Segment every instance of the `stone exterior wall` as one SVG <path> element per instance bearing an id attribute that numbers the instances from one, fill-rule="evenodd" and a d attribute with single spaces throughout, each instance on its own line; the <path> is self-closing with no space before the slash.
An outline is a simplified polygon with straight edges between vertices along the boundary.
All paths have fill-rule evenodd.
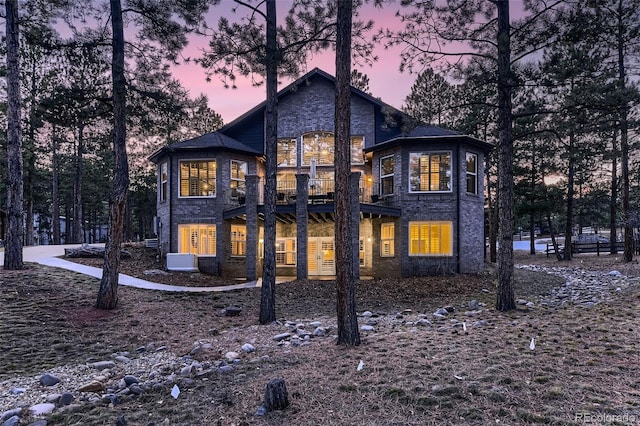
<path id="1" fill-rule="evenodd" d="M 283 98 L 278 105 L 278 133 L 279 137 L 299 138 L 302 133 L 324 131 L 334 132 L 335 102 L 335 86 L 325 79 L 313 79 L 307 84 L 301 84 L 293 94 Z M 351 125 L 351 135 L 364 135 L 366 147 L 372 145 L 375 141 L 375 123 L 374 106 L 360 97 L 352 96 Z M 300 152 L 298 152 L 298 164 L 300 164 Z"/>
<path id="2" fill-rule="evenodd" d="M 462 254 L 459 269 L 461 273 L 478 273 L 482 271 L 484 264 L 485 231 L 484 220 L 484 153 L 478 149 L 464 144 L 461 148 L 461 172 L 459 175 L 459 182 L 461 190 L 460 203 L 460 250 Z M 476 154 L 478 159 L 477 181 L 477 194 L 471 194 L 466 192 L 466 152 Z"/>

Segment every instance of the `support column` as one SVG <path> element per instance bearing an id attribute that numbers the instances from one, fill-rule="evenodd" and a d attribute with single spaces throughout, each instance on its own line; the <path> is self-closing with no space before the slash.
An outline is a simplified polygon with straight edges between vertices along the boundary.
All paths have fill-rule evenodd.
<path id="1" fill-rule="evenodd" d="M 359 187 L 361 174 L 358 172 L 351 172 L 350 183 L 351 203 L 350 208 L 352 216 L 352 234 L 353 260 L 354 258 L 353 267 L 354 271 L 353 272 L 354 279 L 360 279 L 359 251 L 360 231 L 359 227 L 360 221 L 360 201 L 359 199 L 360 191 Z M 337 258 L 336 261 L 340 261 Z"/>
<path id="2" fill-rule="evenodd" d="M 258 187 L 259 177 L 256 175 L 247 175 L 245 178 L 246 192 L 246 199 L 245 203 L 246 209 L 246 255 L 245 259 L 246 263 L 246 280 L 253 281 L 257 279 L 257 258 L 258 238 L 259 234 L 258 229 L 257 209 L 258 199 Z"/>
<path id="3" fill-rule="evenodd" d="M 297 258 L 296 267 L 296 273 L 297 279 L 306 279 L 308 275 L 308 190 L 309 174 L 296 174 L 296 254 Z"/>

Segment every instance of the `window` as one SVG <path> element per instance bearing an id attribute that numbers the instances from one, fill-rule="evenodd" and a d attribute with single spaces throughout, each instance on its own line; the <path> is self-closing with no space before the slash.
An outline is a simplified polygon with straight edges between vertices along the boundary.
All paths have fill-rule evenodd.
<path id="1" fill-rule="evenodd" d="M 381 226 L 381 232 L 380 257 L 394 257 L 395 253 L 395 227 L 394 223 L 382 223 Z"/>
<path id="2" fill-rule="evenodd" d="M 179 239 L 178 244 L 180 253 L 189 253 L 193 254 L 215 256 L 216 254 L 216 226 L 209 224 L 180 224 L 178 228 Z"/>
<path id="3" fill-rule="evenodd" d="M 334 158 L 335 142 L 334 133 L 330 132 L 315 132 L 302 135 L 302 166 L 311 166 L 311 160 L 315 157 L 316 165 L 321 166 L 334 164 Z M 363 154 L 364 144 L 364 136 L 351 136 L 351 160 L 352 164 L 364 164 L 364 158 Z"/>
<path id="4" fill-rule="evenodd" d="M 432 222 L 409 222 L 409 256 L 452 256 L 452 222 L 444 221 L 434 221 Z"/>
<path id="5" fill-rule="evenodd" d="M 311 165 L 312 158 L 316 158 L 316 165 L 333 165 L 334 161 L 334 134 L 329 132 L 318 132 L 314 133 L 307 133 L 302 136 L 302 144 L 303 149 L 302 156 L 302 164 L 306 166 Z"/>
<path id="6" fill-rule="evenodd" d="M 277 144 L 277 162 L 278 167 L 285 167 L 296 166 L 297 164 L 296 156 L 297 152 L 296 145 L 297 147 L 297 139 L 286 139 L 278 139 Z"/>
<path id="7" fill-rule="evenodd" d="M 160 169 L 160 184 L 159 193 L 160 201 L 167 201 L 168 181 L 168 166 L 166 162 L 161 164 Z"/>
<path id="8" fill-rule="evenodd" d="M 466 191 L 470 194 L 477 194 L 478 170 L 477 158 L 478 158 L 476 154 L 467 152 L 466 155 L 466 183 L 467 187 Z"/>
<path id="9" fill-rule="evenodd" d="M 284 238 L 282 239 L 276 239 L 276 265 L 288 266 L 292 266 L 296 265 L 296 238 Z"/>
<path id="10" fill-rule="evenodd" d="M 232 189 L 232 195 L 237 196 L 245 195 L 245 180 L 247 172 L 247 164 L 245 161 L 231 160 L 230 165 L 230 186 Z"/>
<path id="11" fill-rule="evenodd" d="M 390 195 L 394 193 L 394 174 L 395 160 L 393 155 L 388 156 L 380 158 L 380 195 Z"/>
<path id="12" fill-rule="evenodd" d="M 180 161 L 180 197 L 214 197 L 216 193 L 216 160 L 209 160 L 205 161 Z"/>
<path id="13" fill-rule="evenodd" d="M 231 225 L 231 237 L 230 239 L 231 243 L 231 256 L 246 256 L 246 226 L 242 225 Z"/>
<path id="14" fill-rule="evenodd" d="M 365 244 L 363 239 L 360 239 L 359 242 L 359 265 L 360 267 L 364 267 L 365 265 Z"/>
<path id="15" fill-rule="evenodd" d="M 351 164 L 364 164 L 364 157 L 363 153 L 364 147 L 364 140 L 363 136 L 351 136 Z"/>
<path id="16" fill-rule="evenodd" d="M 409 175 L 410 185 L 410 192 L 424 192 L 451 191 L 451 157 L 450 153 L 434 152 L 436 153 L 410 153 Z"/>

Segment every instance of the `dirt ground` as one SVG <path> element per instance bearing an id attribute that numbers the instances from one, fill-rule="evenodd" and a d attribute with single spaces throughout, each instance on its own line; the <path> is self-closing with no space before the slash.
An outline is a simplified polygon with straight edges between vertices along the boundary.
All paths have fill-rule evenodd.
<path id="1" fill-rule="evenodd" d="M 371 332 L 362 332 L 362 345 L 348 349 L 336 345 L 333 337 L 314 339 L 308 347 L 278 346 L 271 337 L 286 330 L 282 325 L 258 326 L 260 289 L 201 294 L 165 293 L 120 287 L 118 309 L 106 313 L 93 308 L 99 281 L 75 273 L 31 264 L 24 271 L 0 271 L 0 382 L 14 376 L 39 374 L 54 366 L 82 363 L 121 351 L 131 351 L 150 342 L 163 345 L 178 356 L 187 355 L 198 341 L 211 343 L 213 349 L 197 355 L 199 362 L 220 360 L 227 351 L 240 351 L 241 344 L 254 341 L 258 356 L 267 356 L 265 361 L 254 365 L 244 353 L 233 373 L 199 380 L 177 400 L 161 393 L 147 393 L 124 404 L 87 406 L 68 414 L 57 414 L 48 419 L 54 425 L 114 424 L 118 416 L 125 415 L 129 425 L 334 425 L 581 424 L 585 416 L 610 416 L 611 424 L 635 424 L 640 417 L 640 375 L 636 367 L 640 361 L 640 335 L 637 324 L 640 289 L 632 285 L 613 300 L 587 309 L 575 306 L 526 308 L 506 313 L 495 312 L 496 267 L 489 264 L 483 274 L 358 282 L 357 289 L 357 312 L 372 311 L 379 321 Z M 277 318 L 299 322 L 319 321 L 335 326 L 335 290 L 333 281 L 295 281 L 276 285 Z M 518 252 L 516 262 L 608 271 L 615 269 L 628 276 L 640 276 L 639 263 L 623 264 L 619 257 L 583 255 L 568 263 Z M 564 283 L 558 276 L 516 269 L 516 297 L 534 300 Z M 254 415 L 269 379 L 286 378 L 291 407 L 259 417 Z M 159 267 L 153 254 L 143 249 L 128 263 L 123 261 L 122 272 L 148 279 L 141 271 Z M 434 321 L 431 314 L 445 304 L 456 307 L 455 318 L 470 324 L 479 319 L 487 321 L 486 327 L 453 328 L 448 320 Z M 463 314 L 472 298 L 487 305 L 480 314 L 467 319 Z M 243 307 L 241 316 L 225 317 L 220 310 L 231 305 Z M 417 328 L 412 324 L 422 315 L 434 322 L 433 327 Z M 212 285 L 221 285 L 219 277 L 193 276 Z M 183 275 L 174 282 L 158 275 L 159 282 L 192 284 Z M 536 350 L 529 350 L 530 339 L 536 339 Z M 356 369 L 361 360 L 365 368 Z"/>

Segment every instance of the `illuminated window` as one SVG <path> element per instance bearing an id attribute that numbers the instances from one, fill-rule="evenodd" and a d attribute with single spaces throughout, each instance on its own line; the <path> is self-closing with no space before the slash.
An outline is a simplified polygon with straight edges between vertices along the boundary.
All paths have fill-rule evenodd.
<path id="1" fill-rule="evenodd" d="M 216 254 L 216 226 L 209 224 L 182 224 L 178 226 L 179 242 L 178 240 L 179 253 L 189 253 L 193 254 L 215 256 Z"/>
<path id="2" fill-rule="evenodd" d="M 230 186 L 232 189 L 232 195 L 238 196 L 245 195 L 245 183 L 247 171 L 247 164 L 245 161 L 231 160 L 230 165 Z"/>
<path id="3" fill-rule="evenodd" d="M 231 237 L 230 239 L 231 243 L 231 256 L 246 256 L 246 226 L 242 225 L 231 225 Z"/>
<path id="4" fill-rule="evenodd" d="M 409 256 L 452 256 L 452 222 L 438 221 L 431 222 L 409 222 Z"/>
<path id="5" fill-rule="evenodd" d="M 364 140 L 363 136 L 351 136 L 351 164 L 364 164 L 364 157 L 363 153 L 364 147 Z"/>
<path id="6" fill-rule="evenodd" d="M 466 192 L 472 194 L 477 194 L 478 172 L 477 155 L 472 153 L 466 153 L 466 183 L 467 187 Z"/>
<path id="7" fill-rule="evenodd" d="M 315 157 L 316 165 L 321 166 L 334 164 L 334 158 L 335 142 L 334 133 L 330 132 L 315 132 L 311 133 L 307 133 L 302 136 L 302 166 L 310 166 L 313 158 Z M 364 157 L 363 153 L 364 145 L 364 136 L 351 136 L 351 164 L 364 164 Z"/>
<path id="8" fill-rule="evenodd" d="M 433 153 L 410 153 L 409 173 L 410 187 L 410 192 L 424 192 L 451 191 L 451 153 L 435 152 Z"/>
<path id="9" fill-rule="evenodd" d="M 395 228 L 394 223 L 382 223 L 381 226 L 381 238 L 380 253 L 381 257 L 394 257 L 395 253 Z"/>
<path id="10" fill-rule="evenodd" d="M 278 167 L 288 167 L 297 165 L 296 157 L 297 151 L 297 139 L 278 139 L 277 144 L 277 159 Z"/>
<path id="11" fill-rule="evenodd" d="M 180 197 L 214 197 L 216 193 L 216 160 L 209 160 L 205 161 L 180 161 Z"/>
<path id="12" fill-rule="evenodd" d="M 360 239 L 359 242 L 359 265 L 360 267 L 364 267 L 365 265 L 365 244 L 363 239 Z"/>
<path id="13" fill-rule="evenodd" d="M 166 162 L 161 164 L 160 169 L 160 187 L 159 191 L 160 201 L 166 201 L 167 197 L 168 185 L 168 166 Z"/>
<path id="14" fill-rule="evenodd" d="M 296 265 L 296 238 L 284 238 L 282 239 L 276 239 L 276 265 L 288 266 L 292 266 Z"/>
<path id="15" fill-rule="evenodd" d="M 380 177 L 381 191 L 380 195 L 390 195 L 394 193 L 394 174 L 395 160 L 393 155 L 388 156 L 380 158 Z"/>

